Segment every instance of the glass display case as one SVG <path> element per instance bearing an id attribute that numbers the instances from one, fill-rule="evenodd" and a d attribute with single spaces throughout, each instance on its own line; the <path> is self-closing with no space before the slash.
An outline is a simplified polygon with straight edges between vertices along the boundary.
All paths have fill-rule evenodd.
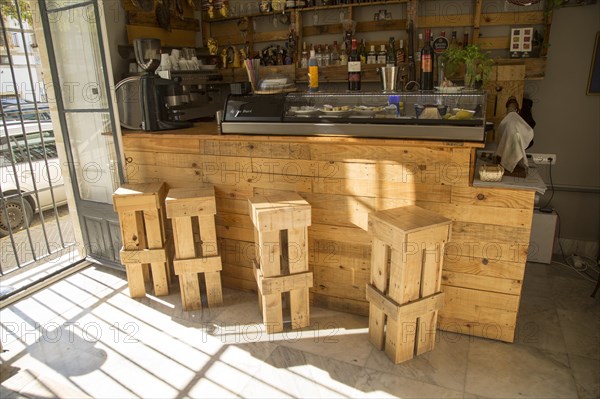
<path id="1" fill-rule="evenodd" d="M 484 141 L 486 96 L 485 92 L 458 92 L 454 93 L 422 92 L 374 93 L 327 92 L 315 93 L 294 92 L 286 94 L 265 96 L 230 96 L 226 103 L 222 128 L 223 134 L 322 135 L 368 137 L 473 141 Z"/>

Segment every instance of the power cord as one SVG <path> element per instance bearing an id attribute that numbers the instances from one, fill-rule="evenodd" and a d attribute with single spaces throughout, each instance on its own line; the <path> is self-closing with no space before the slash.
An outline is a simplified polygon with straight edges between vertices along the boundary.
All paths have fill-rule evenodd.
<path id="1" fill-rule="evenodd" d="M 550 161 L 549 168 L 550 187 L 551 191 L 551 195 L 545 206 L 541 207 L 540 206 L 540 211 L 542 211 L 547 210 L 549 205 L 551 204 L 555 191 L 553 183 L 552 172 L 552 156 L 547 159 Z"/>

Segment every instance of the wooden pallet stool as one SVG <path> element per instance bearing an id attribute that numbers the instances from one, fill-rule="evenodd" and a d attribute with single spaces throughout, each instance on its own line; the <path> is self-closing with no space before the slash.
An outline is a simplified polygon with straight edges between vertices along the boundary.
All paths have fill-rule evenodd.
<path id="1" fill-rule="evenodd" d="M 145 282 L 152 280 L 155 296 L 161 296 L 168 295 L 169 291 L 170 276 L 166 248 L 166 239 L 164 225 L 164 210 L 163 206 L 167 190 L 165 183 L 159 182 L 158 183 L 124 184 L 113 193 L 113 202 L 114 210 L 118 213 L 123 246 L 120 252 L 121 262 L 126 269 L 129 291 L 132 298 L 142 297 L 146 295 Z"/>
<path id="2" fill-rule="evenodd" d="M 254 225 L 256 252 L 256 259 L 254 271 L 259 291 L 259 303 L 268 333 L 282 332 L 284 326 L 282 296 L 289 297 L 291 328 L 301 328 L 310 325 L 309 302 L 309 289 L 313 283 L 313 273 L 308 271 L 307 240 L 307 228 L 311 223 L 311 207 L 298 193 L 283 193 L 267 196 L 256 196 L 248 200 L 251 219 Z"/>
<path id="3" fill-rule="evenodd" d="M 214 186 L 210 185 L 204 185 L 196 187 L 170 189 L 165 202 L 167 215 L 172 222 L 175 251 L 174 270 L 179 279 L 183 310 L 197 310 L 202 308 L 200 282 L 201 274 L 204 278 L 206 298 L 209 307 L 221 305 L 223 301 L 220 272 L 222 268 L 221 257 L 219 256 L 215 224 L 216 204 Z M 195 240 L 195 236 L 199 236 L 199 240 Z"/>
<path id="4" fill-rule="evenodd" d="M 369 313 L 369 339 L 380 350 L 384 350 L 389 358 L 395 363 L 403 362 L 434 348 L 438 310 L 443 306 L 444 294 L 440 292 L 444 247 L 450 238 L 451 220 L 430 211 L 414 206 L 407 206 L 369 214 L 368 228 L 373 238 L 370 284 L 367 284 L 366 297 L 370 304 Z"/>

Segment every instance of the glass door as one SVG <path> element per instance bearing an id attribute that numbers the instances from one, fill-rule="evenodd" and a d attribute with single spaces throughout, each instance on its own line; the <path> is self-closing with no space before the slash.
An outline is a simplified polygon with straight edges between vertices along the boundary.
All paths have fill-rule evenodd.
<path id="1" fill-rule="evenodd" d="M 112 194 L 124 179 L 122 157 L 119 142 L 120 132 L 115 116 L 115 109 L 110 88 L 112 83 L 110 78 L 98 1 L 73 1 L 39 0 L 41 22 L 43 27 L 58 110 L 66 149 L 68 165 L 72 180 L 80 223 L 86 245 L 87 255 L 117 266 L 119 260 L 120 238 L 118 218 L 112 207 Z"/>

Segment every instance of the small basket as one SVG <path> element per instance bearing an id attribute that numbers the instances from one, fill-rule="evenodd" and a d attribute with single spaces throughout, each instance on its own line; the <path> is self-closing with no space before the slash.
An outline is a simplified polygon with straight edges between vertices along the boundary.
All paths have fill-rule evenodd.
<path id="1" fill-rule="evenodd" d="M 490 182 L 497 182 L 501 181 L 504 173 L 504 168 L 500 165 L 483 165 L 479 167 L 479 175 L 481 181 Z"/>

